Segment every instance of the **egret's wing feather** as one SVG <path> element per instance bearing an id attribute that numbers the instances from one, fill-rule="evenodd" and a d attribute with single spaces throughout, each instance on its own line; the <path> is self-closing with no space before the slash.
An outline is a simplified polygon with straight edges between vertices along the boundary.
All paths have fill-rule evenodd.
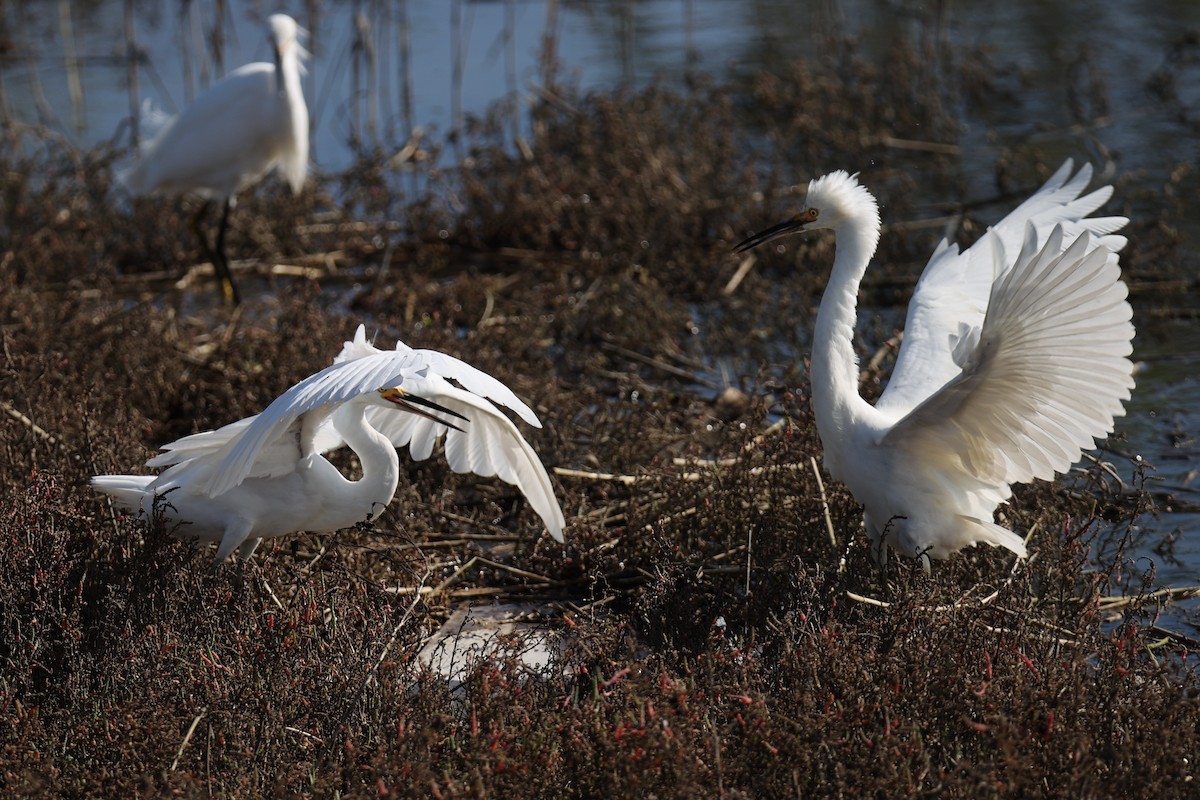
<path id="1" fill-rule="evenodd" d="M 533 425 L 540 427 L 536 415 L 505 386 L 494 378 L 450 356 L 435 351 L 406 349 L 391 351 L 382 351 L 334 364 L 295 385 L 274 400 L 242 434 L 224 447 L 221 468 L 214 471 L 202 488 L 211 496 L 218 495 L 237 485 L 250 474 L 262 448 L 283 434 L 302 415 L 319 410 L 324 414 L 334 407 L 368 392 L 391 387 L 406 388 L 412 380 L 437 375 L 454 378 L 468 390 L 510 407 Z M 300 444 L 305 453 L 331 449 L 340 440 L 322 425 L 318 428 L 306 427 Z"/>
<path id="2" fill-rule="evenodd" d="M 147 97 L 143 99 L 139 109 L 139 131 L 142 138 L 140 152 L 145 152 L 153 145 L 157 138 L 165 133 L 168 126 L 175 120 L 176 116 L 169 113 L 157 106 L 151 98 Z"/>
<path id="3" fill-rule="evenodd" d="M 535 413 L 506 386 L 495 378 L 448 354 L 430 350 L 415 350 L 397 340 L 395 353 L 410 354 L 429 368 L 431 374 L 456 380 L 471 393 L 487 398 L 516 412 L 525 422 L 539 428 L 541 424 Z M 388 352 L 378 349 L 366 340 L 365 327 L 360 324 L 352 341 L 345 342 L 343 349 L 335 359 L 335 363 L 362 358 Z"/>
<path id="4" fill-rule="evenodd" d="M 415 461 L 429 458 L 438 439 L 445 435 L 444 451 L 450 467 L 457 473 L 471 472 L 484 477 L 496 477 L 517 487 L 542 519 L 551 535 L 561 543 L 565 521 L 548 475 L 540 459 L 512 422 L 488 400 L 453 386 L 441 378 L 433 376 L 423 379 L 414 379 L 405 388 L 422 397 L 463 415 L 468 421 L 460 424 L 461 430 L 450 429 L 427 418 L 380 407 L 368 408 L 367 417 L 370 424 L 386 436 L 398 447 L 408 446 L 410 455 Z"/>
<path id="5" fill-rule="evenodd" d="M 1093 170 L 1091 164 L 1084 164 L 1072 178 L 1073 161 L 1068 158 L 1055 174 L 1036 192 L 993 227 L 1012 263 L 1012 257 L 1023 248 L 1029 222 L 1034 225 L 1039 246 L 1056 226 L 1062 225 L 1067 247 L 1085 231 L 1092 234 L 1096 244 L 1118 253 L 1126 243 L 1124 237 L 1108 235 L 1128 224 L 1126 217 L 1087 218 L 1111 197 L 1113 190 L 1111 186 L 1103 186 L 1086 195 L 1080 196 L 1092 178 Z"/>
<path id="6" fill-rule="evenodd" d="M 230 441 L 222 450 L 222 462 L 201 488 L 211 496 L 216 496 L 239 484 L 250 474 L 262 448 L 286 432 L 302 415 L 338 405 L 368 392 L 390 387 L 402 387 L 407 379 L 425 368 L 421 361 L 410 354 L 386 352 L 332 365 L 294 385 L 271 403 L 246 429 L 241 436 Z M 316 452 L 316 430 L 309 430 L 307 440 L 299 444 L 305 452 Z"/>
<path id="7" fill-rule="evenodd" d="M 200 432 L 187 436 L 161 447 L 162 452 L 147 461 L 146 465 L 150 467 L 160 467 L 171 466 L 185 461 L 208 456 L 218 451 L 233 439 L 241 435 L 257 417 L 252 416 L 224 426 L 218 429 Z"/>
<path id="8" fill-rule="evenodd" d="M 541 423 L 534 411 L 501 382 L 478 369 L 452 356 L 437 351 L 427 350 L 411 350 L 398 341 L 397 348 L 403 347 L 407 352 L 419 357 L 430 369 L 433 374 L 455 380 L 471 393 L 487 398 L 500 405 L 511 409 L 527 423 L 534 427 L 541 428 Z"/>
<path id="9" fill-rule="evenodd" d="M 959 336 L 964 331 L 977 330 L 984 318 L 988 293 L 993 277 L 991 270 L 976 269 L 973 262 L 983 255 L 978 244 L 964 253 L 944 238 L 936 250 L 917 285 L 909 305 L 902 344 L 890 379 L 876 406 L 880 410 L 900 416 L 916 406 L 961 371 L 949 346 L 950 336 Z"/>
<path id="10" fill-rule="evenodd" d="M 250 470 L 244 477 L 277 477 L 293 471 L 301 458 L 311 452 L 325 453 L 342 447 L 344 442 L 331 423 L 329 413 L 309 414 L 302 420 L 299 412 L 288 424 L 265 439 L 254 455 Z M 194 479 L 202 472 L 211 475 L 213 467 L 230 452 L 258 419 L 259 414 L 233 422 L 215 430 L 201 432 L 184 437 L 161 448 L 162 452 L 146 461 L 148 467 L 174 467 L 161 475 L 154 488 L 162 490 L 178 484 L 182 478 Z M 354 340 L 346 343 L 335 363 L 382 353 L 365 341 L 365 328 L 360 325 Z M 255 435 L 261 435 L 261 429 L 255 429 Z"/>
<path id="11" fill-rule="evenodd" d="M 360 324 L 356 330 L 353 340 L 344 342 L 343 348 L 334 359 L 333 363 L 336 364 L 386 352 L 375 347 L 366 338 L 364 325 Z"/>
<path id="12" fill-rule="evenodd" d="M 1101 246 L 1115 254 L 1124 246 L 1126 239 L 1113 233 L 1129 222 L 1125 217 L 1087 218 L 1111 197 L 1112 187 L 1107 185 L 1080 197 L 1092 177 L 1092 167 L 1086 164 L 1072 177 L 1073 163 L 1069 158 L 1039 190 L 1017 207 L 971 247 L 960 253 L 952 243 L 942 240 L 918 282 L 908 311 L 903 342 L 891 378 L 876 407 L 899 417 L 913 410 L 961 372 L 961 353 L 978 340 L 995 280 L 1013 264 L 1032 231 L 1037 249 L 1042 246 L 1055 228 L 1060 228 L 1064 246 L 1069 246 L 1085 232 L 1093 238 L 1093 246 Z"/>
<path id="13" fill-rule="evenodd" d="M 150 467 L 172 467 L 159 476 L 153 488 L 161 491 L 176 485 L 184 478 L 191 479 L 203 472 L 208 473 L 223 456 L 230 444 L 244 435 L 256 419 L 257 415 L 234 422 L 215 430 L 196 433 L 163 446 L 161 453 L 145 462 Z M 303 454 L 300 444 L 300 423 L 297 421 L 281 435 L 274 438 L 260 449 L 246 477 L 264 478 L 281 476 L 292 472 Z"/>
<path id="14" fill-rule="evenodd" d="M 884 443 L 908 451 L 915 462 L 996 486 L 1050 477 L 1069 468 L 1084 450 L 1112 430 L 1114 418 L 1122 415 L 1133 384 L 1131 361 L 1132 313 L 1115 256 L 1084 232 L 1063 252 L 1066 234 L 1060 225 L 1039 249 L 1034 224 L 1030 222 L 1016 263 L 994 283 L 979 339 L 959 374 L 901 420 L 882 438 Z"/>
<path id="15" fill-rule="evenodd" d="M 226 453 L 245 433 L 257 419 L 257 415 L 236 421 L 216 430 L 199 432 L 162 446 L 160 453 L 146 461 L 147 467 L 168 468 L 156 476 L 146 476 L 148 492 L 161 495 L 175 487 L 208 482 Z M 266 444 L 259 450 L 245 477 L 262 478 L 278 477 L 294 471 L 303 453 L 300 446 L 301 422 L 297 421 L 282 434 Z M 337 447 L 342 441 L 337 437 Z"/>

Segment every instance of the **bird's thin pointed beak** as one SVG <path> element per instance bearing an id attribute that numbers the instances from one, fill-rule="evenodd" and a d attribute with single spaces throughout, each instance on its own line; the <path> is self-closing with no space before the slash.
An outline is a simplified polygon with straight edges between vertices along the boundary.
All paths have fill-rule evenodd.
<path id="1" fill-rule="evenodd" d="M 392 403 L 400 409 L 431 420 L 463 433 L 462 428 L 424 409 L 452 416 L 465 422 L 469 422 L 468 418 L 461 414 L 434 402 L 396 388 L 383 390 L 379 393 L 384 399 Z"/>
<path id="2" fill-rule="evenodd" d="M 778 238 L 802 231 L 808 220 L 794 218 L 770 227 L 747 238 L 734 247 L 734 253 L 742 253 L 757 246 Z"/>

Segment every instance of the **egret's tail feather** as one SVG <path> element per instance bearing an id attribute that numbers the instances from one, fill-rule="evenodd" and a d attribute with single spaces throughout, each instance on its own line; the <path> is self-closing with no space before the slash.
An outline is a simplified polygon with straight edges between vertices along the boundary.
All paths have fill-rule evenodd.
<path id="1" fill-rule="evenodd" d="M 140 510 L 148 486 L 155 476 L 149 475 L 102 475 L 92 478 L 91 485 L 94 490 L 111 496 L 117 504 L 128 510 Z"/>
<path id="2" fill-rule="evenodd" d="M 957 517 L 963 525 L 963 536 L 968 541 L 964 544 L 977 544 L 982 542 L 1009 550 L 1020 558 L 1027 558 L 1027 549 L 1022 537 L 1009 530 L 991 522 L 961 516 Z"/>

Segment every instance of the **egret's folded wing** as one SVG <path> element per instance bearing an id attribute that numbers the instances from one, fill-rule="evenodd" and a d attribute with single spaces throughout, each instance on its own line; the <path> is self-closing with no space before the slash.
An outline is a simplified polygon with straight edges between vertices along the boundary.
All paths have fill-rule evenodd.
<path id="1" fill-rule="evenodd" d="M 512 422 L 487 400 L 453 386 L 438 378 L 411 381 L 407 387 L 415 394 L 463 415 L 469 420 L 461 425 L 461 430 L 450 429 L 427 418 L 380 407 L 368 408 L 367 417 L 370 424 L 386 436 L 398 447 L 407 446 L 413 460 L 427 460 L 440 436 L 446 436 L 444 449 L 448 464 L 457 473 L 471 472 L 484 477 L 494 476 L 520 489 L 556 541 L 563 541 L 562 531 L 565 521 L 548 475 L 540 459 Z"/>
<path id="2" fill-rule="evenodd" d="M 261 119 L 263 88 L 274 85 L 274 65 L 260 62 L 241 66 L 197 97 L 194 103 L 166 124 L 133 166 L 122 174 L 122 180 L 132 194 L 193 190 L 214 184 L 214 173 L 245 162 L 245 138 L 229 134 L 229 120 L 256 120 Z"/>
<path id="3" fill-rule="evenodd" d="M 254 416 L 234 422 L 215 430 L 196 433 L 163 446 L 163 451 L 146 462 L 148 467 L 171 467 L 167 471 L 159 475 L 152 488 L 161 493 L 185 480 L 191 482 L 201 475 L 209 475 L 223 457 L 228 448 L 246 432 L 258 417 Z M 300 423 L 296 422 L 285 434 L 274 438 L 259 450 L 246 477 L 277 477 L 292 472 L 303 454 L 300 447 Z M 337 441 L 329 449 L 342 445 L 338 436 Z"/>
<path id="4" fill-rule="evenodd" d="M 206 486 L 220 470 L 226 452 L 237 444 L 238 439 L 235 437 L 223 442 L 215 440 L 203 446 L 190 447 L 187 451 L 174 450 L 165 452 L 147 462 L 148 466 L 167 467 L 154 481 L 150 488 L 160 494 L 181 485 Z M 304 454 L 300 446 L 300 422 L 296 421 L 286 432 L 261 447 L 244 478 L 270 478 L 283 476 L 294 471 Z M 251 427 L 239 423 L 251 422 L 256 418 L 249 418 L 225 427 L 239 426 L 243 431 Z M 189 439 L 225 431 L 221 429 L 192 435 Z"/>
<path id="5" fill-rule="evenodd" d="M 307 422 L 309 431 L 305 431 L 298 420 L 285 430 L 283 435 L 277 435 L 262 444 L 246 477 L 276 477 L 293 471 L 300 458 L 305 455 L 300 446 L 301 436 L 308 435 L 312 451 L 324 453 L 341 447 L 345 443 L 330 423 L 326 413 Z M 192 461 L 199 462 L 223 458 L 259 417 L 254 415 L 213 430 L 193 434 L 161 447 L 162 452 L 147 461 L 148 467 L 171 467 Z M 384 353 L 365 341 L 365 326 L 359 325 L 354 341 L 348 341 L 333 363 L 338 363 Z M 167 482 L 174 484 L 182 474 L 196 474 L 201 464 L 197 463 L 185 472 L 176 469 Z"/>
<path id="6" fill-rule="evenodd" d="M 1015 265 L 994 283 L 978 343 L 966 358 L 962 372 L 894 426 L 882 440 L 950 471 L 964 470 L 983 481 L 995 484 L 1023 482 L 1065 471 L 1094 440 L 1110 432 L 1134 384 L 1131 365 L 1132 313 L 1115 256 L 1084 232 L 1062 253 L 1065 234 L 1058 226 L 1038 250 L 1032 223 Z"/>

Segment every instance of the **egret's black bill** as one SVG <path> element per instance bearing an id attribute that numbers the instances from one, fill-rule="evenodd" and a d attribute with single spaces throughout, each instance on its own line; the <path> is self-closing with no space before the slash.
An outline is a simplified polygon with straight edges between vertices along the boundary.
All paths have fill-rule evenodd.
<path id="1" fill-rule="evenodd" d="M 380 393 L 384 398 L 401 409 L 441 424 L 458 431 L 463 432 L 462 428 L 430 412 L 436 412 L 454 417 L 465 422 L 469 422 L 468 418 L 461 414 L 427 399 L 399 390 L 393 390 Z"/>
<path id="2" fill-rule="evenodd" d="M 774 239 L 802 231 L 807 220 L 792 219 L 770 227 L 747 238 L 734 247 L 734 253 L 742 253 Z"/>

